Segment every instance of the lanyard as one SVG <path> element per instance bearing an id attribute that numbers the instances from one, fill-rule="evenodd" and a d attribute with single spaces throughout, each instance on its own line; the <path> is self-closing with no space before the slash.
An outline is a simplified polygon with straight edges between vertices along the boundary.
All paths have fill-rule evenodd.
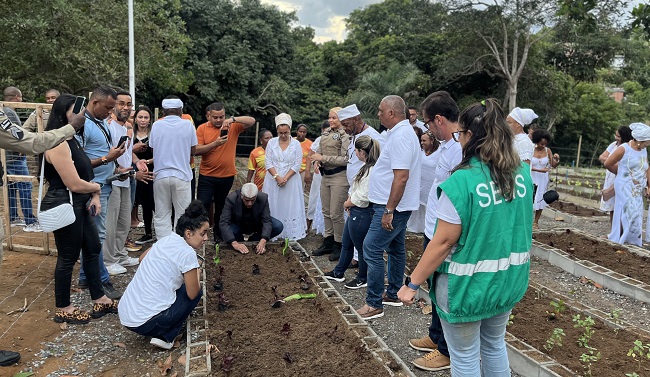
<path id="1" fill-rule="evenodd" d="M 86 111 L 84 115 L 87 119 L 91 121 L 98 126 L 98 127 L 102 132 L 105 137 L 109 150 L 112 148 L 112 142 L 110 134 L 107 131 L 104 127 L 101 121 L 100 121 L 93 116 L 87 111 Z M 85 144 L 85 139 L 84 141 L 84 146 Z"/>

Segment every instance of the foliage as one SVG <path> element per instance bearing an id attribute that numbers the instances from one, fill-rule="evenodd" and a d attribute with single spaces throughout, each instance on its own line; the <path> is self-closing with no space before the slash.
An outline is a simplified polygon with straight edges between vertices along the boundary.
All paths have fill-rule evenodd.
<path id="1" fill-rule="evenodd" d="M 641 371 L 641 361 L 643 358 L 650 359 L 650 344 L 644 344 L 638 339 L 633 342 L 633 347 L 628 351 L 627 356 L 631 357 L 637 361 L 638 367 L 637 371 Z M 626 374 L 626 376 L 632 376 L 637 374 L 635 373 L 631 374 Z"/>
<path id="2" fill-rule="evenodd" d="M 594 333 L 593 327 L 595 323 L 591 315 L 583 319 L 581 317 L 578 313 L 577 315 L 573 316 L 573 322 L 577 322 L 576 323 L 573 328 L 583 328 L 583 333 L 579 338 L 577 342 L 581 347 L 589 348 L 589 342 Z"/>
<path id="3" fill-rule="evenodd" d="M 562 347 L 562 338 L 566 336 L 562 328 L 555 328 L 550 338 L 546 341 L 546 345 L 544 345 L 544 347 L 549 353 L 555 346 L 559 347 Z"/>

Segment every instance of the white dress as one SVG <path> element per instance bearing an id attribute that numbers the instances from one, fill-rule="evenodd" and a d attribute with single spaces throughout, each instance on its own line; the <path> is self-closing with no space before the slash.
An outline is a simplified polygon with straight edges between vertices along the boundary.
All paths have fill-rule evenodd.
<path id="1" fill-rule="evenodd" d="M 265 167 L 267 171 L 264 182 L 263 189 L 268 195 L 271 216 L 281 221 L 284 226 L 283 231 L 273 240 L 288 238 L 292 240 L 298 240 L 304 238 L 306 234 L 306 221 L 304 205 L 303 186 L 301 177 L 299 173 L 302 162 L 302 151 L 300 143 L 295 139 L 291 139 L 288 147 L 284 150 L 280 149 L 278 136 L 269 141 L 266 150 L 266 156 Z M 296 173 L 287 182 L 284 187 L 279 187 L 268 170 L 274 167 L 278 175 L 283 176 L 291 169 Z"/>
<path id="2" fill-rule="evenodd" d="M 544 208 L 548 205 L 543 199 L 543 194 L 547 191 L 549 180 L 549 172 L 544 173 L 532 170 L 531 173 L 531 177 L 534 185 L 537 186 L 536 193 L 534 199 L 534 203 L 533 210 L 539 210 Z M 545 156 L 542 158 L 538 158 L 533 156 L 531 160 L 531 169 L 544 169 L 550 167 L 550 162 L 548 156 L 548 151 L 545 147 Z"/>
<path id="3" fill-rule="evenodd" d="M 411 232 L 420 233 L 424 233 L 428 196 L 435 178 L 435 171 L 438 164 L 439 156 L 441 148 L 438 148 L 435 152 L 427 156 L 423 150 L 422 153 L 422 157 L 420 187 L 420 205 L 417 211 L 413 211 L 407 223 L 407 230 Z"/>
<path id="4" fill-rule="evenodd" d="M 642 225 L 644 208 L 643 205 L 643 196 L 646 185 L 646 172 L 648 168 L 647 150 L 635 151 L 628 143 L 624 143 L 618 148 L 625 148 L 625 152 L 622 158 L 618 163 L 618 172 L 614 181 L 614 185 L 617 198 L 615 202 L 611 233 L 608 235 L 608 239 L 621 244 L 626 243 L 642 246 Z"/>
<path id="5" fill-rule="evenodd" d="M 600 211 L 610 212 L 614 210 L 615 202 L 615 196 L 606 201 L 601 196 L 600 207 Z M 604 190 L 613 186 L 616 175 L 608 170 L 606 170 L 605 180 L 603 184 L 603 190 Z M 606 150 L 610 155 L 615 151 L 617 147 L 616 142 L 612 142 Z"/>
<path id="6" fill-rule="evenodd" d="M 324 218 L 322 212 L 322 205 L 320 197 L 320 189 L 322 178 L 322 174 L 314 172 L 312 174 L 312 183 L 310 187 L 307 215 L 307 219 L 312 220 L 311 228 L 318 234 L 324 235 L 325 226 L 324 225 Z M 321 137 L 319 136 L 313 143 L 311 147 L 312 151 L 316 152 L 319 146 Z"/>

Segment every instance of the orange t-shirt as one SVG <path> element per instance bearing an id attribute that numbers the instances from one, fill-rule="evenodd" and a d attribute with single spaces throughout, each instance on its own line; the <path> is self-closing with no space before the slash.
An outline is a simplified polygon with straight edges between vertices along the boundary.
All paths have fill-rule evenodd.
<path id="1" fill-rule="evenodd" d="M 230 125 L 228 132 L 228 139 L 226 143 L 201 156 L 200 173 L 201 175 L 219 178 L 225 178 L 235 176 L 237 173 L 235 162 L 236 149 L 239 135 L 244 129 L 244 124 L 235 122 Z M 211 143 L 220 137 L 221 128 L 217 129 L 207 122 L 197 127 L 197 134 L 198 144 L 203 145 Z"/>
<path id="2" fill-rule="evenodd" d="M 256 148 L 250 153 L 248 165 L 248 170 L 255 170 L 253 181 L 261 192 L 263 185 L 266 173 L 265 162 L 265 149 L 260 146 Z"/>
<path id="3" fill-rule="evenodd" d="M 310 149 L 313 143 L 312 141 L 306 138 L 303 142 L 300 143 L 303 154 L 303 157 L 300 172 L 301 173 L 306 170 L 306 165 L 307 157 L 311 149 Z"/>

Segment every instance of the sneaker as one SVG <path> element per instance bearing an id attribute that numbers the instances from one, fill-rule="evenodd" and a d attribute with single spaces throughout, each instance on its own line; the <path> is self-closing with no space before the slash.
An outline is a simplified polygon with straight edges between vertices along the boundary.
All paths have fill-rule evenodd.
<path id="1" fill-rule="evenodd" d="M 123 267 L 128 267 L 135 266 L 139 264 L 139 258 L 131 257 L 129 257 L 123 262 L 118 263 Z"/>
<path id="2" fill-rule="evenodd" d="M 383 317 L 384 313 L 383 308 L 373 308 L 365 304 L 364 306 L 359 309 L 356 310 L 357 314 L 359 314 L 363 319 L 368 320 Z"/>
<path id="3" fill-rule="evenodd" d="M 130 252 L 133 252 L 140 251 L 142 248 L 143 247 L 137 244 L 133 241 L 131 239 L 127 239 L 125 243 L 125 249 Z"/>
<path id="4" fill-rule="evenodd" d="M 63 323 L 65 322 L 71 324 L 86 324 L 90 322 L 91 317 L 89 313 L 77 308 L 71 313 L 66 312 L 61 309 L 57 309 L 55 313 L 54 322 L 59 323 Z"/>
<path id="5" fill-rule="evenodd" d="M 384 306 L 385 305 L 397 307 L 403 306 L 403 302 L 398 299 L 399 298 L 392 298 L 388 297 L 386 293 L 385 293 L 382 298 L 382 302 Z"/>
<path id="6" fill-rule="evenodd" d="M 24 220 L 19 218 L 12 221 L 11 222 L 11 227 L 13 227 L 22 226 L 22 227 L 26 226 L 26 224 Z"/>
<path id="7" fill-rule="evenodd" d="M 126 268 L 117 263 L 105 267 L 107 270 L 110 276 L 111 275 L 115 275 L 122 274 L 127 272 Z"/>
<path id="8" fill-rule="evenodd" d="M 417 368 L 429 371 L 438 371 L 446 369 L 450 369 L 450 358 L 442 354 L 436 349 L 422 357 L 417 359 L 412 362 Z"/>
<path id="9" fill-rule="evenodd" d="M 105 295 L 109 298 L 113 300 L 116 300 L 122 297 L 122 292 L 114 288 L 114 287 L 111 282 L 106 282 L 108 283 L 102 283 L 103 288 Z"/>
<path id="10" fill-rule="evenodd" d="M 367 282 L 361 281 L 356 278 L 353 279 L 348 282 L 343 286 L 348 289 L 358 289 L 362 288 L 367 287 Z"/>
<path id="11" fill-rule="evenodd" d="M 154 240 L 151 234 L 145 234 L 139 239 L 135 241 L 135 244 L 140 245 L 142 245 L 153 241 Z"/>
<path id="12" fill-rule="evenodd" d="M 343 282 L 345 279 L 343 274 L 337 276 L 334 271 L 333 269 L 332 271 L 331 271 L 324 273 L 324 277 L 329 280 L 332 280 L 338 282 Z"/>
<path id="13" fill-rule="evenodd" d="M 150 344 L 165 350 L 169 350 L 173 347 L 174 343 L 172 342 L 167 342 L 162 339 L 156 338 L 155 337 L 151 339 Z"/>
<path id="14" fill-rule="evenodd" d="M 423 351 L 431 352 L 437 349 L 437 344 L 431 340 L 431 339 L 428 335 L 418 339 L 411 339 L 409 340 L 409 344 L 413 349 Z"/>
<path id="15" fill-rule="evenodd" d="M 42 232 L 42 228 L 41 228 L 39 223 L 37 222 L 34 223 L 26 225 L 23 229 L 24 232 Z"/>

